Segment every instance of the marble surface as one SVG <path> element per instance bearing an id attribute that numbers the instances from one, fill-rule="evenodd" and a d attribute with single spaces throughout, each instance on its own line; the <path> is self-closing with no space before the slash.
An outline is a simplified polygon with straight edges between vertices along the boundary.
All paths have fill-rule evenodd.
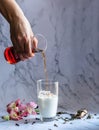
<path id="1" fill-rule="evenodd" d="M 0 130 L 6 129 L 9 130 L 23 130 L 25 129 L 30 130 L 34 129 L 39 130 L 45 130 L 43 129 L 48 130 L 99 130 L 99 115 L 94 116 L 92 113 L 91 115 L 93 115 L 93 118 L 91 119 L 86 119 L 86 117 L 85 117 L 81 119 L 77 119 L 69 121 L 68 120 L 65 124 L 64 121 L 64 120 L 60 118 L 68 118 L 70 117 L 69 114 L 64 114 L 55 118 L 59 120 L 58 121 L 56 120 L 49 122 L 42 122 L 39 120 L 34 120 L 36 119 L 32 116 L 30 116 L 22 120 L 18 121 L 5 121 L 1 119 L 0 120 Z M 6 113 L 4 112 L 0 112 L 0 116 L 1 116 Z M 37 119 L 39 119 L 39 116 L 36 116 Z M 27 122 L 29 123 L 24 123 Z M 26 120 L 28 121 L 25 121 Z"/>
<path id="2" fill-rule="evenodd" d="M 99 31 L 99 1 L 97 0 L 37 0 L 33 1 L 21 0 L 17 0 L 17 1 L 23 10 L 30 23 L 35 34 L 40 33 L 44 35 L 47 39 L 48 46 L 46 52 L 47 67 L 48 73 L 49 78 L 53 79 L 58 80 L 60 84 L 59 87 L 59 107 L 68 110 L 74 111 L 80 108 L 86 108 L 92 112 L 99 112 L 99 35 L 98 37 Z M 33 58 L 24 62 L 21 62 L 15 65 L 10 65 L 4 60 L 3 52 L 5 48 L 12 45 L 10 39 L 9 26 L 5 19 L 0 15 L 0 109 L 4 109 L 7 103 L 18 98 L 24 99 L 28 101 L 32 100 L 37 101 L 36 86 L 36 82 L 38 79 L 45 78 L 44 73 L 44 69 L 43 62 L 42 58 L 40 54 L 38 54 Z"/>

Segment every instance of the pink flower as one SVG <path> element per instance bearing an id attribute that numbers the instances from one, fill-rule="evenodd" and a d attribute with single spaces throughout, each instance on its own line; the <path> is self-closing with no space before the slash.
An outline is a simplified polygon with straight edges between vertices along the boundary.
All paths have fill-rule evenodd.
<path id="1" fill-rule="evenodd" d="M 29 106 L 33 108 L 36 108 L 37 106 L 38 105 L 34 102 L 30 102 L 26 104 L 28 105 L 26 106 Z"/>
<path id="2" fill-rule="evenodd" d="M 31 102 L 24 104 L 19 100 L 21 99 L 17 99 L 17 100 L 12 102 L 7 105 L 7 111 L 9 114 L 10 119 L 15 120 L 19 120 L 26 116 L 28 116 L 30 114 L 35 115 L 36 113 L 35 109 L 37 106 L 37 104 L 36 103 L 31 101 Z"/>
<path id="3" fill-rule="evenodd" d="M 7 107 L 7 112 L 10 113 L 12 109 L 14 110 L 16 106 L 15 102 L 12 102 L 8 104 Z"/>
<path id="4" fill-rule="evenodd" d="M 21 111 L 25 110 L 27 106 L 25 105 L 27 104 L 20 104 L 18 107 L 20 111 Z"/>
<path id="5" fill-rule="evenodd" d="M 17 99 L 15 102 L 16 106 L 19 106 L 21 103 L 20 99 Z"/>
<path id="6" fill-rule="evenodd" d="M 15 120 L 19 120 L 23 118 L 19 115 L 17 115 L 19 114 L 14 111 L 11 111 L 10 115 L 10 119 Z"/>

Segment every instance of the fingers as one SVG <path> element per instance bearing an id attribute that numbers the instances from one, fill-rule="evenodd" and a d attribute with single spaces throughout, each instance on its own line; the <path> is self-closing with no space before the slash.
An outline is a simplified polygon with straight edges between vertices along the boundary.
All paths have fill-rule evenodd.
<path id="1" fill-rule="evenodd" d="M 38 41 L 36 37 L 33 38 L 33 43 L 32 43 L 34 46 L 34 48 L 37 48 Z"/>
<path id="2" fill-rule="evenodd" d="M 29 58 L 28 53 L 26 50 L 26 46 L 27 48 L 26 44 L 29 44 L 29 39 L 24 36 L 22 38 L 20 37 L 19 36 L 17 40 L 19 44 L 18 48 L 17 53 L 20 58 L 20 59 L 24 61 L 24 60 Z"/>
<path id="3" fill-rule="evenodd" d="M 29 57 L 33 57 L 34 55 L 34 53 L 32 51 L 33 37 L 32 35 L 30 38 L 26 39 L 26 36 L 25 39 L 25 43 L 24 50 L 25 54 Z"/>
<path id="4" fill-rule="evenodd" d="M 13 43 L 15 51 L 15 52 L 22 61 L 24 61 L 24 60 L 34 56 L 34 54 L 32 50 L 32 48 L 37 48 L 37 44 L 38 42 L 36 38 L 32 36 L 31 37 L 27 36 L 20 37 L 19 35 L 17 38 L 16 38 L 12 36 L 11 39 Z"/>

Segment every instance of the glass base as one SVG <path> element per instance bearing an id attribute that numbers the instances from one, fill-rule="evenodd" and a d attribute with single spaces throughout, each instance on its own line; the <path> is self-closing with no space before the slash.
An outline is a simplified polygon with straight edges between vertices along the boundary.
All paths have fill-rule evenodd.
<path id="1" fill-rule="evenodd" d="M 41 121 L 46 122 L 54 121 L 55 119 L 55 117 L 45 118 L 47 117 L 43 117 L 42 116 Z"/>

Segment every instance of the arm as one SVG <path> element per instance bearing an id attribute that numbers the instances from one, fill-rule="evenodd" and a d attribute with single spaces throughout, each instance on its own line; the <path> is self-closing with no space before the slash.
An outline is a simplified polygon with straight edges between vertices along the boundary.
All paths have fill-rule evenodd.
<path id="1" fill-rule="evenodd" d="M 23 12 L 19 6 L 16 2 L 15 0 L 0 0 L 0 11 L 1 13 L 9 23 L 10 27 L 10 34 L 13 45 L 16 52 L 20 58 L 22 60 L 26 59 L 35 55 L 33 54 L 32 49 L 32 43 L 34 47 L 35 45 L 36 47 L 37 41 L 35 38 L 33 40 L 33 35 L 34 35 L 32 31 L 31 27 L 26 17 L 25 17 Z"/>
<path id="2" fill-rule="evenodd" d="M 16 0 L 0 0 L 0 11 L 2 14 L 6 19 L 9 23 L 13 22 L 14 19 L 19 18 L 22 16 L 23 18 L 24 15 L 22 11 L 18 5 L 15 1 Z"/>

